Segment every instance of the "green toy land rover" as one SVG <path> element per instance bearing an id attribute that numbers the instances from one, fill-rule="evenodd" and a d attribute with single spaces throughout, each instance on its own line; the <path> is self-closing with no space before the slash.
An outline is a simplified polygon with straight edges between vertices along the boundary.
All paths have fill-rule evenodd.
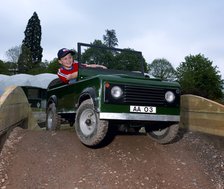
<path id="1" fill-rule="evenodd" d="M 163 81 L 150 77 L 144 73 L 144 62 L 141 52 L 128 49 L 109 48 L 82 43 L 78 43 L 78 52 L 79 72 L 77 82 L 72 84 L 63 84 L 56 79 L 50 83 L 47 90 L 46 127 L 49 130 L 55 130 L 59 129 L 62 122 L 66 122 L 75 127 L 76 134 L 82 143 L 91 147 L 97 146 L 102 143 L 108 133 L 110 127 L 125 127 L 127 129 L 132 128 L 137 131 L 144 128 L 148 136 L 152 139 L 162 144 L 171 143 L 176 137 L 179 129 L 180 111 L 180 88 L 179 84 L 175 82 Z M 82 63 L 86 63 L 85 58 L 86 56 L 90 62 L 95 63 L 101 58 L 101 64 L 105 65 L 108 69 L 82 67 Z M 84 47 L 84 53 L 81 52 Z M 141 58 L 138 61 L 136 57 Z"/>

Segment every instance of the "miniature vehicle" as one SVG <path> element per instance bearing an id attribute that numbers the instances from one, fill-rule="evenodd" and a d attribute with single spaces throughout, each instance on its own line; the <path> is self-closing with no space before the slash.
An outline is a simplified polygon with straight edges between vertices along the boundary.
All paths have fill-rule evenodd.
<path id="1" fill-rule="evenodd" d="M 77 82 L 72 84 L 61 84 L 57 79 L 52 81 L 49 85 L 47 92 L 47 109 L 46 128 L 49 130 L 58 130 L 62 121 L 69 122 L 71 126 L 75 127 L 76 133 L 83 144 L 92 147 L 101 144 L 108 132 L 109 127 L 118 126 L 123 126 L 137 130 L 143 127 L 150 138 L 162 144 L 170 143 L 174 140 L 178 132 L 179 127 L 178 123 L 180 119 L 180 87 L 178 83 L 174 82 L 162 81 L 158 79 L 152 79 L 144 75 L 144 65 L 139 65 L 140 70 L 128 70 L 128 65 L 126 70 L 110 69 L 111 65 L 107 63 L 108 69 L 92 68 L 85 68 L 81 66 L 81 47 L 90 48 L 98 48 L 98 50 L 105 50 L 105 48 L 82 43 L 78 43 L 78 50 L 79 72 Z M 129 52 L 138 54 L 142 57 L 141 52 L 124 49 L 112 48 L 106 50 L 119 51 L 123 53 Z"/>

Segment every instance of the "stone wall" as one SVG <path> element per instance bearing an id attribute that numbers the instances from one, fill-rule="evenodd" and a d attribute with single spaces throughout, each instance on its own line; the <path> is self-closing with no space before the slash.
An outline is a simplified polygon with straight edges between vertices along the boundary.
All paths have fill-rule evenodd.
<path id="1" fill-rule="evenodd" d="M 11 86 L 7 88 L 6 88 L 5 92 L 0 96 L 0 134 L 6 131 L 11 127 L 17 124 L 23 124 L 22 127 L 27 127 L 31 129 L 37 127 L 37 123 L 32 114 L 32 111 L 29 104 L 25 94 L 21 88 L 17 86 Z"/>
<path id="2" fill-rule="evenodd" d="M 192 95 L 182 95 L 181 98 L 181 123 L 180 121 L 181 126 L 188 129 L 193 131 L 197 131 L 206 133 L 220 136 L 224 136 L 224 105 L 215 102 L 198 96 Z"/>

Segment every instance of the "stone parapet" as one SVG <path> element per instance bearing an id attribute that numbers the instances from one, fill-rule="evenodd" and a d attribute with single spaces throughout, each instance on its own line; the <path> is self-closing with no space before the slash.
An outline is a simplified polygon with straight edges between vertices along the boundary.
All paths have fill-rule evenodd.
<path id="1" fill-rule="evenodd" d="M 193 131 L 197 131 L 206 133 L 220 136 L 224 136 L 224 105 L 215 102 L 202 97 L 197 96 L 193 95 L 182 95 L 181 98 L 181 119 L 180 123 L 181 127 L 183 127 Z"/>
<path id="2" fill-rule="evenodd" d="M 35 119 L 32 114 L 32 111 L 30 107 L 29 103 L 25 94 L 21 88 L 17 86 L 11 86 L 7 88 L 6 88 L 5 92 L 1 95 L 0 100 L 0 134 L 8 129 L 13 126 L 19 123 L 25 124 L 22 127 L 26 127 L 30 129 L 37 127 L 37 123 Z"/>

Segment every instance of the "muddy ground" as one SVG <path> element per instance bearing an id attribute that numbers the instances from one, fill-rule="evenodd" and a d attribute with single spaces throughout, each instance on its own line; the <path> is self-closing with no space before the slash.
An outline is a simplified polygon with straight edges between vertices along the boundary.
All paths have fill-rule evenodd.
<path id="1" fill-rule="evenodd" d="M 33 131 L 17 128 L 12 131 L 1 152 L 0 173 L 0 189 L 87 189 L 94 188 L 101 189 L 128 188 L 133 189 L 137 188 L 160 189 L 224 189 L 224 138 L 211 136 L 198 133 L 181 131 L 179 136 L 175 143 L 167 145 L 161 145 L 149 139 L 145 134 L 119 133 L 106 145 L 97 149 L 92 149 L 87 147 L 80 143 L 73 129 L 68 128 L 57 132 L 39 131 Z"/>

